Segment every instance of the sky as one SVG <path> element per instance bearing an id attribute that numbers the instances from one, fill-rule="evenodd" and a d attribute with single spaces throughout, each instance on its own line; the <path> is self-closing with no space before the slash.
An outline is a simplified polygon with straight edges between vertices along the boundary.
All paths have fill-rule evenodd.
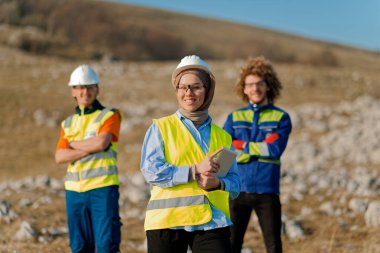
<path id="1" fill-rule="evenodd" d="M 362 1 L 354 0 L 189 0 L 185 1 L 179 0 L 114 0 L 114 1 L 155 8 L 188 14 L 231 21 L 284 32 L 319 40 L 333 42 L 350 46 L 367 49 L 373 51 L 380 52 L 380 0 L 366 0 Z"/>

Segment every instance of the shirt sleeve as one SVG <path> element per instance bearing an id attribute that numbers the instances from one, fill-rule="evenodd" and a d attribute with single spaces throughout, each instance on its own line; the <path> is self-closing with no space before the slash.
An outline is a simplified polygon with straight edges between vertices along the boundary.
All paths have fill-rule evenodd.
<path id="1" fill-rule="evenodd" d="M 58 142 L 56 146 L 56 149 L 67 149 L 69 148 L 69 144 L 68 139 L 65 138 L 65 134 L 63 128 L 61 128 L 60 137 Z"/>
<path id="2" fill-rule="evenodd" d="M 166 162 L 165 158 L 164 143 L 161 135 L 159 131 L 158 127 L 155 123 L 151 125 L 146 134 L 143 142 L 141 159 L 140 163 L 141 171 L 146 181 L 150 184 L 158 186 L 164 188 L 170 187 L 181 184 L 188 183 L 189 178 L 189 174 L 190 166 L 176 166 L 172 164 Z"/>
<path id="3" fill-rule="evenodd" d="M 120 129 L 121 121 L 121 117 L 119 113 L 117 112 L 115 112 L 110 118 L 106 120 L 104 124 L 100 127 L 99 131 L 99 135 L 101 133 L 110 133 L 113 135 L 112 140 L 113 141 L 118 141 Z"/>
<path id="4" fill-rule="evenodd" d="M 220 178 L 220 180 L 223 180 L 225 187 L 225 189 L 224 190 L 229 192 L 229 197 L 230 199 L 234 199 L 239 195 L 241 186 L 240 176 L 238 171 L 237 164 L 236 160 L 235 160 L 232 165 L 229 171 L 225 177 Z M 234 150 L 233 146 L 231 144 L 231 150 Z"/>

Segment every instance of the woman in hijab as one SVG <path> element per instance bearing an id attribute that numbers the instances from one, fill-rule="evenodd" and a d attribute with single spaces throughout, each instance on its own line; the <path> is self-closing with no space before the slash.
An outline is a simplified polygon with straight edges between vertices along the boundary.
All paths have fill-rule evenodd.
<path id="1" fill-rule="evenodd" d="M 216 158 L 223 148 L 232 148 L 231 136 L 213 123 L 208 113 L 208 109 L 212 101 L 215 87 L 215 78 L 207 63 L 195 54 L 183 58 L 173 73 L 172 81 L 179 108 L 174 114 L 155 120 L 146 133 L 142 149 L 141 170 L 146 180 L 151 186 L 151 197 L 147 207 L 145 222 L 145 226 L 149 253 L 177 253 L 186 252 L 189 246 L 194 253 L 201 252 L 230 252 L 230 227 L 229 200 L 236 198 L 240 189 L 240 181 L 235 161 L 227 174 L 223 177 L 217 175 L 220 166 Z"/>

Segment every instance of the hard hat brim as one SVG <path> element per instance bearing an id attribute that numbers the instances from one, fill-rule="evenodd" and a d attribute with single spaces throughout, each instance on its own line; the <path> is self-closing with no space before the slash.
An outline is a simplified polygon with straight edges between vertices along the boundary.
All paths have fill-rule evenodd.
<path id="1" fill-rule="evenodd" d="M 192 65 L 188 65 L 180 67 L 176 69 L 175 70 L 172 75 L 172 84 L 174 85 L 175 80 L 178 75 L 182 72 L 186 70 L 193 69 L 197 69 L 202 70 L 209 74 L 209 75 L 213 77 L 213 75 L 210 71 L 210 69 L 204 66 L 200 65 L 195 65 L 196 64 Z"/>
<path id="2" fill-rule="evenodd" d="M 93 83 L 89 84 L 87 83 L 83 83 L 77 84 L 79 83 L 70 83 L 69 81 L 68 86 L 72 87 L 73 86 L 84 86 L 95 85 L 99 85 L 100 81 L 99 83 Z"/>

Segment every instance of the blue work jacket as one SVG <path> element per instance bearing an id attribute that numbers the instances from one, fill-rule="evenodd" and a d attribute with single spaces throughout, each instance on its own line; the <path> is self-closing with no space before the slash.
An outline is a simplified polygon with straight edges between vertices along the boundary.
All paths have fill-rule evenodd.
<path id="1" fill-rule="evenodd" d="M 249 106 L 239 109 L 229 114 L 225 123 L 224 128 L 232 137 L 233 140 L 241 140 L 246 141 L 246 145 L 239 155 L 238 160 L 238 166 L 241 182 L 241 192 L 258 193 L 265 193 L 280 194 L 280 171 L 281 163 L 280 159 L 286 147 L 292 127 L 291 120 L 288 113 L 272 104 L 261 106 L 254 104 L 249 104 Z"/>

